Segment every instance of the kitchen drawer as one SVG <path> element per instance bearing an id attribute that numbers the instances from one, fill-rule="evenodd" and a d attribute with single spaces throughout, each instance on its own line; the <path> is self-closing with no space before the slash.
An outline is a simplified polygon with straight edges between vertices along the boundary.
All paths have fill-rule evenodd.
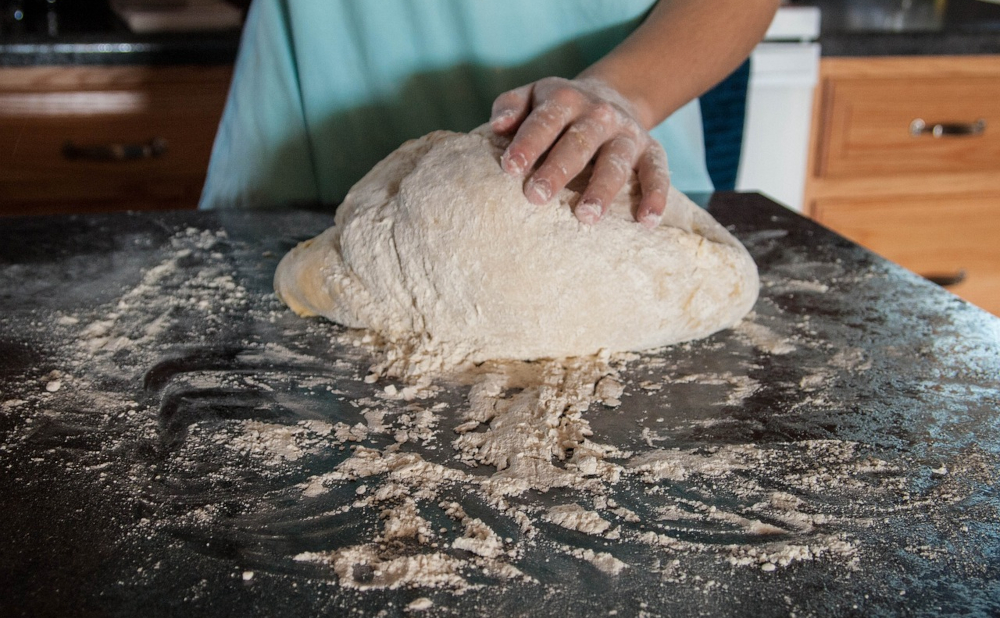
<path id="1" fill-rule="evenodd" d="M 1000 315 L 1000 232 L 1000 194 L 990 195 L 932 195 L 889 198 L 824 199 L 816 202 L 813 214 L 818 221 L 879 254 L 921 275 L 933 277 L 951 277 L 964 272 L 964 281 L 946 288 L 963 298 L 995 314 Z"/>
<path id="2" fill-rule="evenodd" d="M 1000 59 L 993 57 L 945 58 L 929 60 L 895 59 L 874 59 L 864 62 L 826 63 L 820 96 L 822 132 L 815 172 L 821 178 L 862 177 L 940 173 L 1000 172 Z M 918 119 L 927 127 L 925 132 L 915 135 L 911 130 Z M 944 134 L 936 138 L 931 130 L 936 124 L 944 127 Z"/>
<path id="3" fill-rule="evenodd" d="M 32 214 L 130 209 L 195 208 L 203 184 L 214 137 L 225 99 L 231 72 L 229 67 L 101 68 L 70 68 L 50 69 L 5 69 L 0 84 L 0 143 L 6 145 L 0 154 L 0 214 Z"/>

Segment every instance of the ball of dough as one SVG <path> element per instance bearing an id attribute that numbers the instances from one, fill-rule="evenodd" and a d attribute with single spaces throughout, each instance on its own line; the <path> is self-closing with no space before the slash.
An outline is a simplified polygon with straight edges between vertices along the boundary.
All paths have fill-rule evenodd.
<path id="1" fill-rule="evenodd" d="M 587 180 L 581 177 L 544 206 L 531 205 L 523 195 L 523 180 L 503 172 L 498 162 L 507 142 L 484 126 L 470 133 L 436 132 L 406 143 L 374 167 L 350 192 L 338 210 L 334 227 L 294 248 L 280 263 L 274 279 L 278 296 L 299 315 L 321 315 L 348 327 L 372 329 L 392 341 L 423 341 L 423 347 L 468 360 L 549 358 L 595 354 L 600 351 L 637 351 L 702 337 L 735 324 L 755 303 L 759 284 L 755 263 L 742 245 L 706 212 L 672 188 L 662 224 L 650 231 L 632 218 L 640 196 L 635 176 L 619 194 L 605 218 L 596 225 L 581 224 L 571 213 Z"/>

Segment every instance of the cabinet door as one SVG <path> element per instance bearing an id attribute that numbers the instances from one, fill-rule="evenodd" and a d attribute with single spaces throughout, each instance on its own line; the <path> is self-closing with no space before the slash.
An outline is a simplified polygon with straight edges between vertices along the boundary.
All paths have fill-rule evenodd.
<path id="1" fill-rule="evenodd" d="M 230 67 L 50 67 L 22 69 L 3 69 L 0 81 L 0 143 L 6 144 L 0 155 L 0 214 L 32 214 L 139 209 L 188 208 L 196 207 L 231 74 Z"/>
<path id="2" fill-rule="evenodd" d="M 1000 194 L 986 195 L 934 195 L 875 198 L 830 198 L 816 201 L 814 215 L 823 224 L 881 255 L 921 275 L 932 278 L 962 280 L 946 288 L 963 298 L 995 314 L 1000 314 Z"/>

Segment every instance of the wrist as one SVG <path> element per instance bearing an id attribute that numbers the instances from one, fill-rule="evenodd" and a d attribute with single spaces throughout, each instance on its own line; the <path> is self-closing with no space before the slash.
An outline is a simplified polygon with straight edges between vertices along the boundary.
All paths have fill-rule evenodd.
<path id="1" fill-rule="evenodd" d="M 612 70 L 605 70 L 599 63 L 582 72 L 577 76 L 576 81 L 587 84 L 603 96 L 621 107 L 627 112 L 648 131 L 662 121 L 654 110 L 646 96 L 642 93 L 641 89 L 634 86 L 619 77 L 620 74 Z"/>

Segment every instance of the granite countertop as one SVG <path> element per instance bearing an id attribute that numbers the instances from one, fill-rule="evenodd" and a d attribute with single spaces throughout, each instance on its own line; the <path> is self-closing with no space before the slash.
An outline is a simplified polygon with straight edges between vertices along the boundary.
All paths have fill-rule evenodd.
<path id="1" fill-rule="evenodd" d="M 910 0 L 908 12 L 899 9 L 903 3 L 898 0 L 811 0 L 799 4 L 819 7 L 822 12 L 821 35 L 822 55 L 826 57 L 856 56 L 965 55 L 1000 54 L 1000 5 L 974 0 Z"/>
<path id="2" fill-rule="evenodd" d="M 902 14 L 893 8 L 901 3 L 887 0 L 811 0 L 792 4 L 819 6 L 824 13 L 820 40 L 823 56 L 971 55 L 1000 53 L 1000 5 L 974 0 L 912 0 L 910 13 Z M 225 64 L 234 61 L 239 43 L 239 31 L 233 30 L 212 32 L 139 35 L 132 33 L 108 9 L 100 10 L 88 5 L 86 14 L 68 4 L 60 6 L 59 30 L 56 36 L 48 35 L 46 22 L 38 18 L 32 23 L 16 24 L 0 21 L 0 66 L 155 64 Z"/>
<path id="3" fill-rule="evenodd" d="M 890 56 L 939 56 L 1000 54 L 1000 31 L 990 32 L 956 31 L 934 31 L 928 32 L 838 32 L 821 35 L 822 57 L 867 57 Z"/>

